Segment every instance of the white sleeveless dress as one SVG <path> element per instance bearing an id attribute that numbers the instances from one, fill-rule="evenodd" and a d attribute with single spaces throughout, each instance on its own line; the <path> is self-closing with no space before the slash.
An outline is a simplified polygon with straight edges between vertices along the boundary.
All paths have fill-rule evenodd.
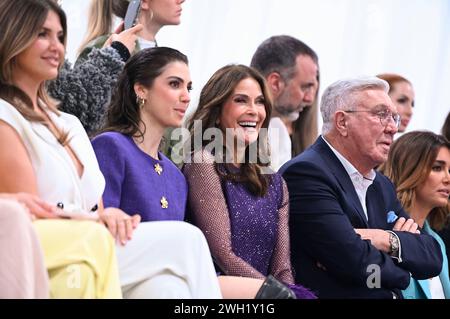
<path id="1" fill-rule="evenodd" d="M 101 172 L 89 139 L 79 120 L 75 117 L 69 114 L 61 112 L 59 116 L 51 112 L 47 112 L 54 124 L 64 132 L 69 133 L 68 138 L 69 144 L 83 166 L 83 174 L 80 179 L 73 161 L 66 149 L 61 145 L 47 127 L 40 123 L 30 122 L 26 119 L 9 103 L 0 98 L 0 119 L 12 126 L 19 134 L 29 154 L 36 176 L 39 196 L 48 202 L 55 205 L 59 202 L 69 205 L 73 205 L 82 209 L 89 210 L 95 206 L 101 198 L 105 185 L 105 180 Z"/>

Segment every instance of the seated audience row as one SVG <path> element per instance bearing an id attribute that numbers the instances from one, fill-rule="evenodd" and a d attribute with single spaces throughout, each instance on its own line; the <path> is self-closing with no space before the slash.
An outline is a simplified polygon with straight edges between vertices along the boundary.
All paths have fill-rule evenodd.
<path id="1" fill-rule="evenodd" d="M 101 107 L 111 98 L 111 87 L 118 81 L 109 106 L 96 115 L 91 133 L 102 128 L 91 144 L 84 128 L 76 117 L 60 111 L 47 93 L 47 81 L 56 78 L 63 63 L 67 28 L 65 14 L 53 0 L 18 1 L 0 4 L 0 26 L 6 31 L 0 46 L 2 73 L 0 77 L 0 142 L 9 147 L 0 152 L 2 222 L 0 244 L 6 257 L 0 266 L 0 287 L 0 297 L 37 298 L 234 298 L 404 298 L 450 298 L 450 286 L 445 246 L 440 237 L 431 229 L 442 229 L 449 213 L 450 173 L 450 146 L 445 138 L 429 132 L 411 132 L 400 138 L 392 146 L 394 133 L 405 129 L 412 113 L 414 94 L 411 84 L 404 78 L 389 74 L 379 75 L 391 84 L 377 78 L 362 78 L 338 81 L 326 89 L 322 99 L 323 133 L 310 148 L 285 164 L 278 173 L 272 172 L 268 128 L 273 108 L 288 94 L 287 83 L 299 82 L 301 103 L 290 110 L 298 117 L 303 108 L 313 110 L 319 82 L 317 55 L 304 44 L 288 36 L 272 37 L 259 48 L 251 63 L 263 68 L 268 49 L 281 40 L 298 45 L 289 77 L 282 69 L 270 69 L 265 77 L 255 69 L 242 65 L 228 65 L 215 72 L 202 90 L 198 107 L 187 123 L 190 136 L 186 141 L 183 173 L 159 150 L 164 133 L 170 127 L 180 127 L 190 100 L 191 83 L 187 57 L 177 50 L 161 47 L 144 49 L 136 34 L 154 37 L 162 24 L 150 35 L 139 25 L 110 37 L 105 47 L 83 55 L 79 63 L 49 86 L 63 98 L 62 106 L 83 88 L 100 97 Z M 97 78 L 113 67 L 107 90 L 100 92 L 80 86 L 72 90 L 64 85 L 93 62 L 99 63 L 85 79 Z M 142 1 L 141 20 L 153 22 L 152 1 Z M 275 103 L 271 97 L 277 84 L 287 90 L 275 95 Z M 17 258 L 29 258 L 32 263 L 16 266 Z M 282 125 L 294 128 L 297 122 L 291 119 Z M 374 169 L 379 167 L 393 182 Z M 200 228 L 182 222 L 186 218 Z M 20 230 L 12 234 L 12 224 Z M 405 156 L 413 150 L 417 156 Z"/>
<path id="2" fill-rule="evenodd" d="M 43 211 L 33 223 L 43 249 L 45 262 L 50 280 L 50 297 L 117 298 L 123 296 L 141 297 L 220 298 L 221 294 L 206 241 L 199 230 L 183 222 L 140 223 L 140 215 L 129 216 L 118 208 L 103 208 L 101 199 L 105 183 L 89 140 L 78 119 L 73 116 L 57 111 L 54 104 L 46 95 L 45 82 L 57 76 L 59 66 L 64 60 L 64 47 L 66 36 L 66 19 L 64 13 L 53 0 L 19 1 L 0 3 L 0 27 L 5 31 L 0 46 L 1 64 L 5 72 L 1 72 L 0 143 L 9 147 L 2 147 L 0 153 L 0 191 L 11 193 L 25 192 L 36 195 L 60 209 L 48 213 Z M 110 229 L 94 221 L 56 218 L 62 213 L 70 215 L 85 215 L 87 220 L 98 218 Z M 114 238 L 123 245 L 117 247 L 117 258 Z"/>
<path id="3" fill-rule="evenodd" d="M 139 51 L 129 60 L 120 78 L 108 112 L 106 126 L 103 133 L 95 137 L 92 142 L 102 171 L 106 179 L 106 186 L 104 196 L 105 202 L 108 206 L 117 207 L 128 212 L 138 212 L 144 221 L 184 220 L 188 193 L 188 187 L 185 177 L 173 163 L 158 150 L 164 131 L 169 127 L 179 127 L 190 100 L 189 92 L 192 85 L 186 57 L 174 49 L 161 47 Z M 222 273 L 227 277 L 219 276 L 224 297 L 243 298 L 254 298 L 258 291 L 269 272 L 264 275 L 253 274 L 242 271 Z M 235 66 L 227 69 L 223 76 L 228 79 L 232 75 L 238 75 L 237 82 L 258 77 L 259 83 L 253 85 L 253 91 L 261 92 L 260 85 L 265 85 L 264 80 L 250 68 Z M 256 101 L 249 101 L 249 89 L 245 86 L 231 96 L 233 85 L 224 98 L 243 100 L 238 105 L 245 109 L 249 103 L 253 105 Z M 285 263 L 284 270 L 290 273 L 289 254 L 289 246 L 285 244 L 280 250 L 268 250 L 268 263 L 276 252 L 283 253 Z M 221 83 L 213 83 L 205 89 L 205 94 L 214 98 L 218 95 L 217 88 L 224 87 Z M 278 271 L 273 271 L 274 277 L 287 283 L 293 284 L 292 276 L 281 275 Z M 266 94 L 266 99 L 258 94 L 256 104 L 270 107 L 270 100 Z M 215 236 L 226 238 L 230 235 L 219 231 Z M 258 120 L 260 126 L 265 119 L 265 115 Z M 222 208 L 209 201 L 216 210 Z M 197 188 L 192 185 L 188 185 L 191 192 Z M 258 130 L 253 130 L 253 136 L 258 137 Z M 287 221 L 287 211 L 284 210 L 284 220 Z M 282 232 L 287 233 L 287 222 Z M 246 242 L 249 238 L 241 238 L 241 242 Z M 214 260 L 218 258 L 212 249 Z M 252 252 L 252 256 L 258 256 L 258 252 Z M 232 113 L 229 109 L 224 114 Z M 221 108 L 219 103 L 216 108 Z"/>

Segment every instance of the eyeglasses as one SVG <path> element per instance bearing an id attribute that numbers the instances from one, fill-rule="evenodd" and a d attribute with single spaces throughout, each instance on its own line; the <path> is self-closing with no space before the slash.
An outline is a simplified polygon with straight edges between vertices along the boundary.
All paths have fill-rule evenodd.
<path id="1" fill-rule="evenodd" d="M 399 114 L 393 114 L 392 112 L 385 110 L 380 111 L 362 110 L 343 110 L 344 112 L 349 113 L 367 112 L 378 117 L 382 126 L 386 127 L 392 119 L 397 129 L 400 126 L 401 118 Z"/>

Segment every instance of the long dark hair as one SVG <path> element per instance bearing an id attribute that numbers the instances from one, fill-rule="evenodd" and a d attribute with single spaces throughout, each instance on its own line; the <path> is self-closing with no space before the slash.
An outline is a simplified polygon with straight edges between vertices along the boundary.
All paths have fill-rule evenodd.
<path id="1" fill-rule="evenodd" d="M 118 82 L 112 97 L 111 103 L 107 111 L 106 122 L 101 132 L 110 131 L 115 131 L 130 136 L 138 137 L 142 138 L 145 132 L 141 130 L 139 126 L 142 121 L 139 106 L 136 101 L 137 97 L 134 88 L 134 84 L 140 84 L 148 88 L 152 86 L 155 79 L 163 73 L 165 67 L 172 62 L 181 62 L 188 64 L 187 56 L 174 49 L 165 47 L 157 47 L 142 50 L 132 56 L 125 65 L 124 69 L 119 77 Z"/>
<path id="2" fill-rule="evenodd" d="M 450 142 L 445 139 L 442 135 L 438 135 L 432 132 L 424 131 L 415 131 L 404 134 L 394 142 L 390 150 L 387 161 L 380 167 L 380 171 L 392 180 L 392 182 L 396 185 L 397 195 L 403 207 L 407 211 L 415 204 L 417 188 L 421 185 L 426 182 L 438 154 L 440 148 L 444 147 L 450 150 Z M 433 228 L 440 230 L 445 224 L 450 212 L 450 204 L 444 207 L 437 207 L 433 208 L 427 218 Z"/>
<path id="3" fill-rule="evenodd" d="M 201 140 L 204 148 L 209 142 L 202 138 L 207 129 L 216 127 L 216 123 L 220 116 L 222 108 L 228 98 L 232 95 L 235 88 L 242 80 L 249 78 L 254 79 L 259 85 L 263 94 L 266 117 L 261 128 L 268 128 L 272 106 L 271 96 L 268 89 L 264 78 L 256 69 L 243 65 L 228 65 L 216 71 L 203 88 L 200 95 L 199 105 L 195 112 L 189 119 L 187 123 L 187 128 L 189 129 L 191 141 L 191 156 L 196 151 L 195 146 L 197 145 L 194 140 Z M 247 161 L 241 165 L 239 173 L 235 174 L 229 170 L 225 169 L 225 173 L 215 165 L 218 173 L 226 179 L 244 183 L 249 191 L 256 196 L 264 196 L 267 192 L 270 177 L 266 174 L 262 174 L 261 167 L 269 165 L 269 160 L 267 137 L 263 143 L 260 144 L 261 134 L 254 143 L 257 143 L 257 163 L 251 163 Z M 202 132 L 197 132 L 194 128 L 194 122 L 199 120 L 202 122 Z M 248 159 L 250 146 L 247 146 L 245 155 Z"/>

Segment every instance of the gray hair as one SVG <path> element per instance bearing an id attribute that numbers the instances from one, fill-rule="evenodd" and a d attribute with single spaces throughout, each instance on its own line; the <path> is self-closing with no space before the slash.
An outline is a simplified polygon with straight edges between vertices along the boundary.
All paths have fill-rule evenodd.
<path id="1" fill-rule="evenodd" d="M 354 110 L 356 106 L 356 93 L 372 89 L 378 89 L 388 93 L 389 89 L 389 84 L 385 81 L 376 77 L 359 77 L 361 78 L 356 78 L 340 80 L 330 85 L 324 92 L 322 96 L 320 108 L 323 121 L 322 134 L 326 134 L 330 132 L 333 127 L 334 115 L 336 111 L 344 109 L 349 110 Z"/>

